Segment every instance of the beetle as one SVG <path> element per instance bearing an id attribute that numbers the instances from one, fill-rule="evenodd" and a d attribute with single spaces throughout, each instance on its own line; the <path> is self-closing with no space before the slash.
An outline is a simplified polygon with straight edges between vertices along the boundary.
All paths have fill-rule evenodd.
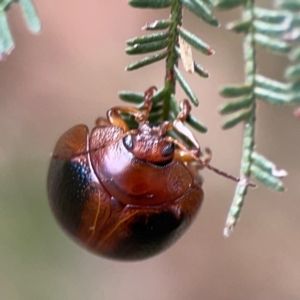
<path id="1" fill-rule="evenodd" d="M 203 180 L 199 171 L 204 166 L 216 170 L 208 164 L 210 157 L 209 153 L 205 158 L 200 157 L 200 146 L 189 129 L 183 124 L 190 112 L 191 108 L 188 101 L 184 100 L 181 105 L 181 112 L 173 123 L 166 121 L 154 126 L 147 121 L 152 105 L 151 101 L 155 88 L 151 87 L 145 92 L 143 109 L 128 106 L 114 107 L 107 111 L 107 118 L 98 118 L 95 126 L 90 134 L 86 125 L 78 125 L 65 132 L 59 139 L 53 151 L 48 174 L 48 193 L 52 210 L 56 218 L 64 230 L 77 242 L 92 252 L 110 258 L 122 260 L 137 260 L 151 257 L 172 245 L 186 230 L 195 218 L 201 206 L 204 194 L 202 188 Z M 186 137 L 193 146 L 189 148 L 180 141 L 166 134 L 174 128 Z M 126 113 L 133 116 L 138 124 L 138 129 L 130 130 L 120 113 Z"/>

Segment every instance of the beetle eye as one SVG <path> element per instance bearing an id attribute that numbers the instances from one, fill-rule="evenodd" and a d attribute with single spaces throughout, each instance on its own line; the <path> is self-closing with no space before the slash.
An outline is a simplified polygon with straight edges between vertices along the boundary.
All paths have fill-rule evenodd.
<path id="1" fill-rule="evenodd" d="M 126 149 L 128 150 L 132 150 L 133 148 L 133 143 L 132 136 L 129 134 L 127 135 L 123 138 L 123 143 Z"/>
<path id="2" fill-rule="evenodd" d="M 162 151 L 162 156 L 171 156 L 169 155 L 173 154 L 175 147 L 174 148 L 174 143 L 171 143 L 171 142 L 167 144 Z"/>

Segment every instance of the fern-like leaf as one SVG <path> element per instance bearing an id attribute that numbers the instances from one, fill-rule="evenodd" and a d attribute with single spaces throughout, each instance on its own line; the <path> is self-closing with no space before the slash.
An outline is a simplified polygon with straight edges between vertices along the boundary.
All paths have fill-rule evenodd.
<path id="1" fill-rule="evenodd" d="M 228 236 L 233 229 L 240 214 L 248 188 L 249 181 L 254 178 L 275 191 L 283 191 L 284 187 L 280 179 L 288 174 L 284 171 L 277 171 L 275 165 L 262 156 L 254 152 L 255 138 L 256 102 L 258 99 L 274 104 L 288 104 L 292 103 L 290 91 L 290 84 L 282 83 L 258 74 L 257 70 L 256 51 L 256 47 L 260 46 L 268 50 L 278 54 L 285 54 L 289 52 L 291 48 L 290 44 L 282 38 L 290 28 L 293 21 L 290 13 L 285 11 L 278 11 L 255 7 L 254 0 L 220 0 L 215 6 L 222 9 L 230 9 L 241 6 L 243 11 L 242 19 L 229 24 L 227 28 L 235 32 L 244 34 L 245 83 L 238 85 L 233 85 L 222 88 L 221 95 L 226 98 L 239 98 L 229 101 L 220 107 L 220 114 L 230 114 L 223 126 L 224 130 L 230 128 L 242 122 L 244 123 L 243 151 L 241 160 L 240 177 L 241 179 L 236 188 L 234 198 L 226 222 L 224 230 L 224 234 Z M 293 75 L 298 72 L 294 69 Z"/>
<path id="2" fill-rule="evenodd" d="M 289 58 L 291 63 L 289 67 L 286 69 L 285 76 L 289 83 L 288 85 L 289 89 L 289 102 L 300 105 L 300 42 L 300 14 L 299 16 L 300 8 L 300 0 L 294 0 L 292 1 L 288 0 L 277 0 L 277 6 L 285 10 L 285 13 L 289 15 L 292 20 L 292 24 L 289 32 L 285 34 L 285 39 L 294 42 L 294 47 L 290 53 Z M 295 116 L 300 118 L 300 108 L 295 110 Z"/>
<path id="3" fill-rule="evenodd" d="M 164 77 L 164 85 L 154 96 L 154 104 L 150 113 L 149 120 L 153 122 L 160 122 L 164 120 L 174 120 L 177 116 L 180 110 L 175 95 L 175 87 L 177 82 L 181 86 L 187 97 L 195 106 L 199 106 L 199 101 L 195 94 L 187 82 L 183 72 L 179 70 L 178 63 L 181 59 L 185 70 L 190 73 L 195 73 L 206 79 L 209 75 L 208 71 L 192 59 L 192 48 L 206 55 L 210 55 L 215 52 L 211 47 L 198 37 L 188 30 L 182 27 L 182 12 L 185 7 L 205 22 L 213 26 L 219 25 L 212 13 L 213 0 L 130 0 L 129 4 L 134 7 L 141 8 L 149 8 L 153 9 L 170 8 L 170 18 L 158 20 L 147 24 L 141 28 L 152 33 L 144 35 L 127 40 L 127 44 L 126 53 L 131 55 L 140 54 L 145 54 L 149 55 L 134 62 L 127 66 L 126 70 L 131 71 L 160 61 L 165 60 L 166 71 Z M 132 92 L 121 92 L 119 96 L 123 100 L 138 104 L 143 102 L 143 94 Z M 206 132 L 207 128 L 199 121 L 192 116 L 188 116 L 187 123 L 200 132 Z M 136 125 L 132 118 L 128 117 L 128 121 L 132 126 Z"/>

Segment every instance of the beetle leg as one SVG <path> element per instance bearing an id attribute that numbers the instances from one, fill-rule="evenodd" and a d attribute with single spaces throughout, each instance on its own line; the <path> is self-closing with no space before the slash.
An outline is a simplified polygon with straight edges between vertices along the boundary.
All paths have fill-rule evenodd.
<path id="1" fill-rule="evenodd" d="M 188 149 L 184 144 L 177 140 L 171 137 L 168 136 L 164 139 L 167 141 L 173 143 L 179 147 L 179 149 L 176 149 L 175 152 L 175 158 L 179 158 L 181 160 L 185 162 L 197 161 L 198 162 L 203 166 L 205 165 L 205 161 L 201 159 L 199 154 L 197 153 L 200 153 L 200 148 L 196 149 Z"/>
<path id="2" fill-rule="evenodd" d="M 205 163 L 206 164 L 207 164 L 211 161 L 212 157 L 212 152 L 210 148 L 205 148 L 204 151 L 205 151 L 204 155 L 202 159 Z"/>
<path id="3" fill-rule="evenodd" d="M 190 162 L 195 161 L 195 159 L 194 155 L 191 154 L 190 150 L 186 149 L 187 150 L 183 150 L 179 148 L 175 150 L 175 158 L 177 158 L 185 162 Z M 202 166 L 209 164 L 212 158 L 212 153 L 210 149 L 209 148 L 205 148 L 205 152 L 203 157 L 201 159 L 201 165 L 204 165 Z M 199 160 L 197 159 L 196 159 L 197 161 Z M 178 146 L 178 143 L 177 144 Z"/>
<path id="4" fill-rule="evenodd" d="M 184 124 L 184 122 L 187 118 L 188 117 L 191 110 L 191 105 L 190 105 L 188 100 L 184 99 L 180 104 L 181 110 L 176 119 L 173 123 L 174 128 L 190 140 L 194 146 L 188 151 L 192 152 L 197 157 L 199 157 L 201 152 L 200 144 L 199 143 L 196 139 L 192 133 Z"/>
<path id="5" fill-rule="evenodd" d="M 123 112 L 127 113 L 132 114 L 138 110 L 132 107 L 114 107 L 107 111 L 107 118 L 110 124 L 121 128 L 126 132 L 130 129 L 129 128 L 125 121 L 123 119 L 119 112 Z"/>
<path id="6" fill-rule="evenodd" d="M 157 89 L 155 86 L 151 86 L 150 88 L 145 91 L 144 95 L 144 99 L 143 110 L 147 115 L 147 120 L 152 107 L 152 100 L 154 92 L 158 90 Z"/>
<path id="7" fill-rule="evenodd" d="M 124 132 L 127 132 L 129 129 L 126 123 L 120 114 L 120 112 L 128 114 L 134 116 L 135 119 L 137 123 L 148 121 L 147 120 L 152 107 L 152 98 L 154 93 L 157 89 L 157 88 L 153 86 L 151 87 L 145 91 L 144 96 L 144 104 L 142 109 L 134 108 L 136 107 L 126 106 L 118 106 L 114 107 L 107 111 L 107 118 L 110 123 L 110 124 L 123 128 Z M 100 119 L 99 118 L 96 122 L 98 125 L 98 120 L 101 125 L 102 120 Z"/>
<path id="8" fill-rule="evenodd" d="M 173 123 L 174 128 L 180 133 L 186 137 L 187 137 L 190 142 L 194 145 L 189 151 L 193 153 L 196 157 L 199 157 L 201 152 L 200 144 L 198 142 L 192 133 L 184 124 L 181 120 L 176 119 Z"/>
<path id="9" fill-rule="evenodd" d="M 181 149 L 176 149 L 174 154 L 174 158 L 177 159 L 178 159 L 186 163 L 190 162 L 195 161 L 194 157 L 188 152 L 190 151 L 186 151 Z"/>
<path id="10" fill-rule="evenodd" d="M 183 122 L 186 120 L 189 115 L 191 111 L 191 106 L 188 100 L 186 99 L 185 99 L 180 102 L 180 106 L 181 110 L 177 117 L 177 120 L 179 120 Z"/>
<path id="11" fill-rule="evenodd" d="M 128 126 L 120 114 L 120 112 L 128 114 L 134 116 L 136 121 L 139 123 L 140 122 L 147 119 L 148 115 L 142 110 L 136 109 L 138 108 L 127 106 L 129 107 L 117 106 L 107 111 L 107 117 L 110 123 L 114 126 L 121 127 L 124 131 L 125 132 L 129 131 L 129 127 Z"/>

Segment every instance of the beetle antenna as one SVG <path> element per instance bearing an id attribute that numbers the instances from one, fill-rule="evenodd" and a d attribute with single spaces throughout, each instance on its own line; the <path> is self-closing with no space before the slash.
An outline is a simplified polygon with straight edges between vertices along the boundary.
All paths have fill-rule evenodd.
<path id="1" fill-rule="evenodd" d="M 206 155 L 202 158 L 201 158 L 188 149 L 179 141 L 173 138 L 168 136 L 166 139 L 167 140 L 174 143 L 175 144 L 186 154 L 193 160 L 198 162 L 204 167 L 216 173 L 217 174 L 234 181 L 236 182 L 240 182 L 241 178 L 231 175 L 209 164 L 210 160 L 211 160 L 212 154 L 211 150 L 208 148 L 205 149 L 205 153 Z M 245 184 L 246 185 L 250 187 L 256 187 L 256 184 L 249 182 L 246 181 Z"/>
<path id="2" fill-rule="evenodd" d="M 232 180 L 236 182 L 240 182 L 242 178 L 236 177 L 225 172 L 212 166 L 208 163 L 204 163 L 204 166 L 208 169 L 222 176 Z M 250 187 L 256 187 L 256 184 L 251 182 L 247 182 L 246 185 Z"/>
<path id="3" fill-rule="evenodd" d="M 172 142 L 178 146 L 188 156 L 196 161 L 200 162 L 202 166 L 224 177 L 239 183 L 242 180 L 238 177 L 236 177 L 218 169 L 209 164 L 212 156 L 211 150 L 207 148 L 205 150 L 205 156 L 202 158 L 200 158 L 201 150 L 200 146 L 198 142 L 195 138 L 191 131 L 184 125 L 184 121 L 186 120 L 189 115 L 191 111 L 191 106 L 188 100 L 184 99 L 180 104 L 181 110 L 176 119 L 173 123 L 174 128 L 190 140 L 194 146 L 192 149 L 187 149 L 182 143 L 175 139 L 171 138 Z M 246 180 L 245 185 L 253 187 L 257 186 L 253 183 L 249 182 Z M 187 159 L 187 157 L 184 158 Z"/>
<path id="4" fill-rule="evenodd" d="M 234 176 L 215 167 L 209 164 L 210 161 L 212 157 L 212 153 L 210 149 L 209 148 L 205 148 L 205 154 L 206 154 L 203 159 L 201 159 L 203 166 L 219 175 L 232 180 L 236 182 L 240 182 L 241 180 L 241 178 Z M 255 187 L 257 185 L 251 182 L 247 182 L 246 185 L 254 188 Z"/>
<path id="5" fill-rule="evenodd" d="M 152 106 L 152 99 L 154 94 L 157 90 L 157 87 L 155 86 L 151 86 L 150 88 L 145 91 L 144 96 L 144 101 L 142 110 L 146 113 L 147 117 L 147 120 L 150 113 Z"/>

